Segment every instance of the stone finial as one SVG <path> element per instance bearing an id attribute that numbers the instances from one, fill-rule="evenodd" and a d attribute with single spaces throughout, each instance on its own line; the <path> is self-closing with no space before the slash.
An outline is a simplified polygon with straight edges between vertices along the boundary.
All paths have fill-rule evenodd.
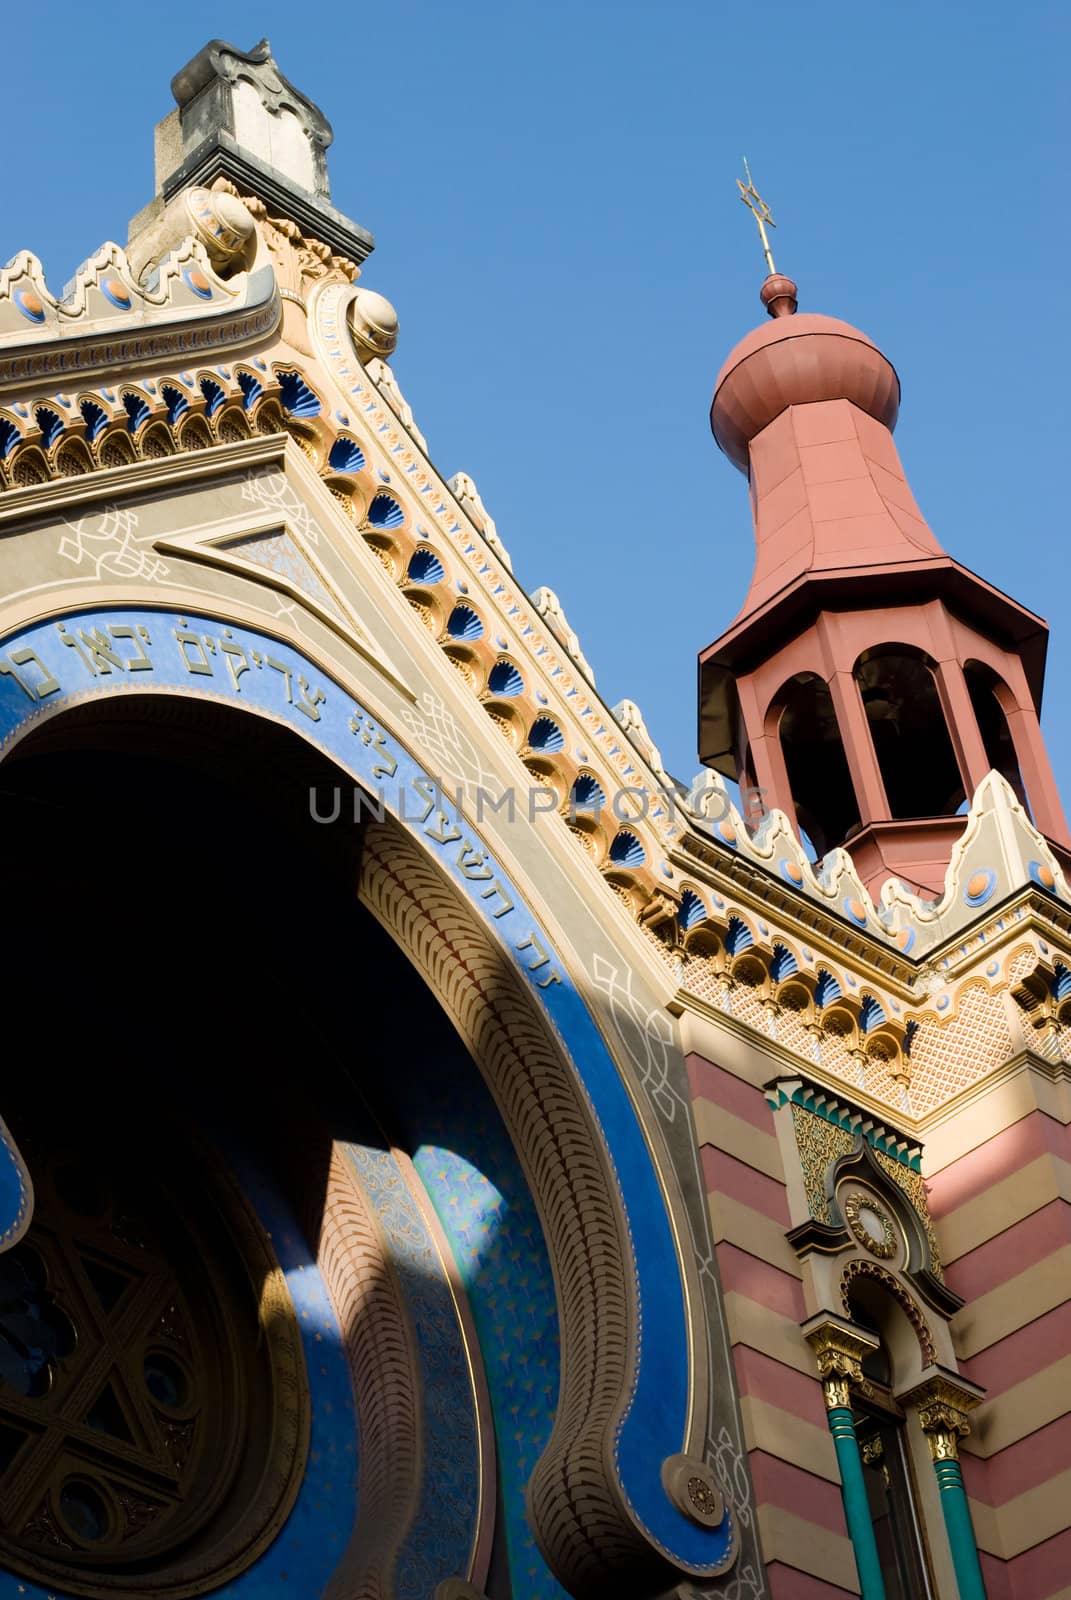
<path id="1" fill-rule="evenodd" d="M 365 287 L 357 289 L 346 315 L 351 335 L 363 362 L 373 359 L 387 360 L 396 349 L 399 333 L 398 315 L 392 304 L 382 295 Z"/>
<path id="2" fill-rule="evenodd" d="M 465 472 L 457 472 L 448 481 L 448 487 L 462 509 L 498 556 L 508 570 L 512 573 L 512 563 L 508 552 L 497 532 L 496 524 L 484 504 L 473 479 Z"/>
<path id="3" fill-rule="evenodd" d="M 547 586 L 540 586 L 531 596 L 534 606 L 558 642 L 578 668 L 593 686 L 595 682 L 594 673 L 582 651 L 578 636 L 570 626 L 557 594 Z"/>
<path id="4" fill-rule="evenodd" d="M 768 276 L 760 289 L 760 298 L 769 316 L 776 317 L 795 314 L 798 308 L 797 285 L 785 275 L 775 273 Z"/>
<path id="5" fill-rule="evenodd" d="M 184 151 L 188 153 L 223 128 L 229 131 L 238 146 L 274 169 L 282 179 L 326 200 L 330 192 L 325 152 L 333 137 L 331 126 L 319 108 L 283 77 L 273 57 L 268 39 L 263 39 L 246 53 L 220 40 L 210 41 L 172 80 L 171 88 L 178 106 Z"/>
<path id="6" fill-rule="evenodd" d="M 334 135 L 323 111 L 284 78 L 265 39 L 245 52 L 219 39 L 208 42 L 173 78 L 171 87 L 178 107 L 156 130 L 156 175 L 158 195 L 166 202 L 193 182 L 208 188 L 220 176 L 230 179 L 242 194 L 262 199 L 271 214 L 293 221 L 305 235 L 322 241 L 336 254 L 359 262 L 369 255 L 374 243 L 371 235 L 337 211 L 331 203 L 326 153 Z"/>
<path id="7" fill-rule="evenodd" d="M 612 715 L 642 755 L 656 776 L 667 788 L 676 786 L 674 780 L 665 768 L 659 748 L 654 743 L 638 705 L 633 700 L 623 699 L 613 708 Z"/>

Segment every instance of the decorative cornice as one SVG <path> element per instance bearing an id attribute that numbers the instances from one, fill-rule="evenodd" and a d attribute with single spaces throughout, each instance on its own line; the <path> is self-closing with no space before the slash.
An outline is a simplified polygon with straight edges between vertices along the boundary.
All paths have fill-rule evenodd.
<path id="1" fill-rule="evenodd" d="M 361 263 L 370 256 L 375 246 L 373 235 L 324 199 L 303 194 L 292 186 L 280 181 L 275 169 L 239 145 L 226 129 L 222 129 L 194 149 L 165 181 L 162 193 L 166 202 L 193 183 L 210 187 L 219 178 L 230 180 L 243 192 L 257 196 L 270 211 L 297 224 L 303 233 L 321 240 L 335 253 Z"/>
<path id="2" fill-rule="evenodd" d="M 872 1147 L 916 1172 L 921 1172 L 922 1147 L 917 1140 L 890 1124 L 876 1119 L 850 1101 L 809 1079 L 801 1078 L 779 1078 L 767 1084 L 764 1090 L 767 1101 L 774 1110 L 787 1103 L 798 1105 L 853 1135 L 861 1134 Z"/>
<path id="3" fill-rule="evenodd" d="M 115 370 L 121 373 L 167 358 L 190 359 L 200 351 L 237 348 L 272 331 L 278 325 L 280 309 L 274 274 L 267 264 L 225 281 L 217 275 L 204 245 L 191 238 L 162 261 L 149 283 L 139 282 L 120 246 L 106 243 L 82 265 L 60 301 L 49 293 L 40 260 L 25 250 L 0 271 L 0 385 L 9 387 L 39 380 Z"/>
<path id="4" fill-rule="evenodd" d="M 157 492 L 163 485 L 188 483 L 282 461 L 287 447 L 287 434 L 277 433 L 226 443 L 172 457 L 139 459 L 121 466 L 102 468 L 75 478 L 62 478 L 8 490 L 0 496 L 0 526 L 23 523 L 29 518 L 49 515 L 78 505 L 126 497 L 150 488 Z"/>
<path id="5" fill-rule="evenodd" d="M 1071 1064 L 1063 1059 L 1049 1060 L 1029 1048 L 1015 1053 L 996 1071 L 973 1083 L 917 1120 L 920 1138 L 925 1139 L 950 1122 L 955 1122 L 970 1108 L 988 1099 L 993 1092 L 1000 1089 L 1022 1074 L 1027 1073 L 1036 1074 L 1051 1085 L 1071 1084 Z"/>

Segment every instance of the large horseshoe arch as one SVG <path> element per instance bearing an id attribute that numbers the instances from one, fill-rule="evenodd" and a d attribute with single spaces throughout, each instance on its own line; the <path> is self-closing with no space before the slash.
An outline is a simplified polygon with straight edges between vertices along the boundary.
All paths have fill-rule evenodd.
<path id="1" fill-rule="evenodd" d="M 729 1508 L 715 1526 L 686 1514 L 663 1470 L 684 1448 L 689 1416 L 689 1330 L 680 1265 L 663 1189 L 639 1120 L 605 1040 L 549 934 L 476 830 L 391 730 L 382 726 L 318 664 L 286 643 L 236 622 L 160 608 L 118 606 L 65 613 L 23 628 L 0 641 L 0 758 L 40 724 L 76 706 L 119 695 L 180 696 L 226 704 L 289 729 L 327 758 L 346 778 L 383 798 L 387 818 L 370 827 L 362 867 L 360 896 L 418 969 L 465 1040 L 499 1106 L 540 1211 L 555 1274 L 562 1341 L 561 1391 L 553 1433 L 529 1483 L 529 1512 L 539 1543 L 562 1582 L 574 1595 L 655 1595 L 685 1576 L 711 1579 L 728 1570 L 736 1554 L 737 1530 Z M 33 1194 L 16 1150 L 0 1148 L 0 1247 L 14 1242 L 29 1222 Z"/>

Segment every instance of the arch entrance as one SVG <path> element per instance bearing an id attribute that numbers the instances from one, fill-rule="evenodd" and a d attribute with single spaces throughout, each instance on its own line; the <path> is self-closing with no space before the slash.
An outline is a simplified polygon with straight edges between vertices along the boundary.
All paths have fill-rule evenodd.
<path id="1" fill-rule="evenodd" d="M 736 1539 L 730 1514 L 716 1530 L 689 1521 L 667 1497 L 660 1467 L 686 1443 L 688 1395 L 669 1396 L 664 1443 L 636 1407 L 655 1374 L 638 1303 L 657 1286 L 654 1321 L 677 1318 L 677 1348 L 686 1337 L 680 1278 L 657 1179 L 618 1075 L 542 929 L 530 918 L 509 942 L 494 936 L 522 900 L 502 873 L 474 871 L 480 843 L 436 795 L 418 816 L 420 843 L 391 811 L 318 823 L 311 814 L 330 815 L 338 786 L 350 804 L 354 787 L 330 748 L 340 729 L 364 761 L 400 769 L 409 757 L 379 728 L 281 646 L 265 641 L 286 668 L 250 718 L 198 684 L 89 685 L 46 704 L 58 667 L 86 657 L 54 632 L 20 645 L 19 681 L 0 679 L 8 730 L 4 803 L 19 812 L 3 830 L 21 923 L 18 987 L 56 1030 L 48 1092 L 127 1131 L 131 1142 L 207 1139 L 242 1186 L 261 1195 L 264 1216 L 293 1217 L 294 1259 L 277 1263 L 292 1287 L 304 1267 L 334 1321 L 338 1360 L 356 1398 L 356 1517 L 308 1594 L 433 1594 L 436 1581 L 458 1575 L 493 1594 L 593 1593 L 627 1569 L 636 1593 L 656 1591 L 679 1571 L 713 1575 L 731 1562 Z M 175 677 L 202 659 L 178 633 L 206 635 L 194 619 L 150 614 L 117 625 L 168 643 Z M 427 1401 L 452 1395 L 453 1415 L 441 1417 L 437 1458 Z M 27 1064 L 24 1121 L 33 1122 L 42 1076 Z M 510 1571 L 526 1562 L 543 1587 L 511 1587 Z M 16 1570 L 57 1582 L 28 1556 Z M 519 1259 L 529 1301 L 515 1311 Z M 474 868 L 446 876 L 445 852 Z M 524 1421 L 517 1425 L 517 1371 L 523 1372 Z M 257 642 L 226 630 L 248 658 Z M 27 683 L 39 698 L 18 717 Z M 471 1213 L 452 1222 L 462 1196 Z"/>

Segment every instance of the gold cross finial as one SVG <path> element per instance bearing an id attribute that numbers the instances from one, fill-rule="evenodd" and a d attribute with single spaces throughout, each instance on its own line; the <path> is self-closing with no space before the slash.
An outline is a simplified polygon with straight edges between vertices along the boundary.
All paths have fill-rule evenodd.
<path id="1" fill-rule="evenodd" d="M 746 156 L 743 160 L 747 182 L 736 180 L 742 201 L 754 215 L 757 225 L 769 275 L 774 275 L 775 268 L 766 228 L 767 223 L 771 228 L 776 226 L 767 204 L 759 195 L 754 187 Z"/>

